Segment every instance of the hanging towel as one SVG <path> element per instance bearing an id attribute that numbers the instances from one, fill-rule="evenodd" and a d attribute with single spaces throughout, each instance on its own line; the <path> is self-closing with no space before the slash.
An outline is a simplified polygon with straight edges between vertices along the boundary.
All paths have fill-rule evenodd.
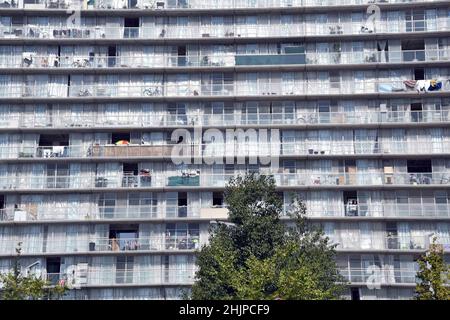
<path id="1" fill-rule="evenodd" d="M 415 80 L 405 80 L 404 83 L 406 86 L 406 87 L 410 88 L 414 88 L 416 84 L 417 81 Z"/>

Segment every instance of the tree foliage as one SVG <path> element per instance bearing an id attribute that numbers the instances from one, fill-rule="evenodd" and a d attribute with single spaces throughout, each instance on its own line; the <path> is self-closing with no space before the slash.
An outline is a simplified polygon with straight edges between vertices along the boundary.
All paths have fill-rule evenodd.
<path id="1" fill-rule="evenodd" d="M 275 188 L 274 177 L 252 174 L 233 178 L 228 184 L 225 191 L 225 199 L 229 212 L 229 219 L 227 223 L 218 223 L 211 231 L 208 245 L 203 246 L 198 256 L 197 263 L 199 267 L 192 290 L 192 299 L 232 300 L 236 299 L 338 299 L 343 290 L 342 279 L 336 267 L 334 247 L 320 229 L 314 227 L 306 221 L 305 214 L 306 210 L 303 204 L 297 201 L 290 212 L 290 223 L 281 219 L 283 212 L 283 202 Z"/>
<path id="2" fill-rule="evenodd" d="M 450 266 L 444 262 L 444 251 L 442 245 L 436 244 L 436 239 L 435 237 L 427 252 L 418 260 L 419 270 L 417 274 L 418 282 L 416 285 L 416 300 L 450 300 L 450 289 L 449 285 L 450 275 Z"/>
<path id="3" fill-rule="evenodd" d="M 60 284 L 53 286 L 47 281 L 40 278 L 33 274 L 24 275 L 22 272 L 20 263 L 21 247 L 21 243 L 19 243 L 16 249 L 16 254 L 12 270 L 7 273 L 0 274 L 0 284 L 1 282 L 0 297 L 3 300 L 30 300 L 53 299 L 62 297 L 68 288 L 64 285 Z"/>

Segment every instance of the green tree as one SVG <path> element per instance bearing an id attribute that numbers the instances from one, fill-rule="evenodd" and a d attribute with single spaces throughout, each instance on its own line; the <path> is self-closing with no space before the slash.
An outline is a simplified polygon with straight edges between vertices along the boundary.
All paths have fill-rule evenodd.
<path id="1" fill-rule="evenodd" d="M 337 299 L 343 291 L 342 279 L 336 267 L 334 246 L 330 245 L 329 240 L 320 229 L 312 226 L 305 218 L 306 209 L 302 202 L 293 203 L 289 221 L 283 221 L 281 217 L 283 213 L 283 202 L 275 188 L 275 182 L 272 176 L 251 174 L 234 178 L 226 185 L 225 198 L 229 212 L 228 222 L 218 224 L 210 230 L 209 245 L 204 245 L 198 255 L 197 263 L 199 267 L 191 293 L 191 298 L 204 300 L 243 299 Z"/>
<path id="2" fill-rule="evenodd" d="M 449 285 L 450 275 L 450 266 L 444 262 L 444 251 L 442 246 L 436 243 L 437 239 L 435 237 L 427 252 L 418 260 L 419 270 L 417 274 L 418 282 L 416 285 L 416 294 L 415 298 L 418 300 L 450 300 L 450 289 Z"/>
<path id="3" fill-rule="evenodd" d="M 0 274 L 0 282 L 3 286 L 0 290 L 0 298 L 3 300 L 28 300 L 51 299 L 56 299 L 62 297 L 65 293 L 68 287 L 60 284 L 53 286 L 47 281 L 40 278 L 33 274 L 25 275 L 22 272 L 20 263 L 21 247 L 21 243 L 19 243 L 16 249 L 16 253 L 12 270 L 8 273 Z"/>

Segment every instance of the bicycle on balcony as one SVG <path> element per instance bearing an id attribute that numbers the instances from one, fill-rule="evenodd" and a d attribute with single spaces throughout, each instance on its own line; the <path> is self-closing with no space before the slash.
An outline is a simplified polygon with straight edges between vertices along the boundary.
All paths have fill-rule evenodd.
<path id="1" fill-rule="evenodd" d="M 154 87 L 156 88 L 145 88 L 143 91 L 143 95 L 146 96 L 162 96 L 162 90 L 158 87 Z"/>
<path id="2" fill-rule="evenodd" d="M 89 60 L 87 59 L 78 59 L 74 61 L 71 66 L 74 68 L 82 68 L 91 67 L 91 64 Z"/>

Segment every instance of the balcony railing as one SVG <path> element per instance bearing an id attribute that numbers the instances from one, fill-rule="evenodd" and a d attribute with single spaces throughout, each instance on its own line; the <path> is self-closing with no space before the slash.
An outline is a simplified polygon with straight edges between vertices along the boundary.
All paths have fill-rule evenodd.
<path id="1" fill-rule="evenodd" d="M 35 159 L 78 158 L 159 158 L 163 159 L 185 157 L 207 157 L 211 158 L 220 157 L 253 157 L 260 156 L 283 157 L 331 155 L 367 155 L 390 154 L 409 154 L 413 155 L 426 154 L 445 154 L 450 153 L 450 141 L 446 140 L 433 142 L 426 141 L 302 141 L 277 143 L 261 142 L 253 142 L 194 144 L 174 144 L 148 145 L 144 144 L 114 145 L 70 146 L 41 146 L 37 147 L 5 146 L 0 147 L 0 153 L 1 159 L 22 159 L 31 158 Z"/>
<path id="2" fill-rule="evenodd" d="M 44 273 L 42 278 L 49 281 L 53 285 L 65 285 L 71 288 L 76 288 L 88 286 L 134 285 L 153 285 L 176 284 L 193 284 L 196 270 L 196 267 L 171 267 L 167 268 L 159 267 L 146 267 L 135 266 L 134 268 L 128 269 L 119 269 L 111 267 L 88 267 L 87 270 L 79 271 L 75 269 L 71 272 L 59 273 Z"/>
<path id="3" fill-rule="evenodd" d="M 39 158 L 132 158 L 177 158 L 179 150 L 188 151 L 192 157 L 227 157 L 284 156 L 300 156 L 339 155 L 416 154 L 443 154 L 450 153 L 450 141 L 441 140 L 437 142 L 427 141 L 306 141 L 275 143 L 257 142 L 195 144 L 134 145 L 94 145 L 89 147 L 83 146 L 32 147 L 8 146 L 0 147 L 0 159 Z"/>
<path id="4" fill-rule="evenodd" d="M 162 25 L 150 27 L 107 27 L 103 25 L 72 28 L 64 24 L 46 25 L 6 26 L 0 26 L 0 39 L 53 39 L 57 40 L 66 39 L 89 39 L 93 40 L 108 39 L 173 39 L 226 38 L 256 38 L 279 37 L 326 36 L 354 35 L 384 33 L 394 34 L 416 32 L 448 31 L 450 18 L 441 18 L 400 22 L 396 21 L 379 21 L 375 24 L 368 24 L 364 21 L 356 22 L 322 22 L 318 21 L 284 24 L 263 25 L 239 24 L 224 24 L 215 26 L 207 25 Z"/>
<path id="5" fill-rule="evenodd" d="M 16 208 L 8 208 L 0 209 L 0 222 L 11 222 L 15 223 L 35 221 L 106 221 L 115 219 L 130 220 L 174 219 L 193 218 L 215 219 L 219 216 L 224 219 L 228 216 L 227 208 L 223 207 L 200 207 L 192 205 L 184 206 L 175 206 L 162 204 L 158 205 L 98 206 L 94 203 L 81 203 L 74 205 L 65 203 L 53 204 L 37 204 L 23 204 Z M 382 218 L 386 217 L 397 218 L 450 218 L 450 205 L 436 203 L 424 204 L 410 204 L 388 203 L 381 201 L 370 206 L 366 204 L 353 205 L 331 206 L 318 209 L 313 205 L 306 203 L 307 215 L 311 218 L 334 218 L 351 217 Z M 284 205 L 283 214 L 287 214 L 292 208 L 288 205 Z M 217 216 L 212 216 L 211 212 L 215 212 Z M 204 209 L 209 214 L 203 214 Z"/>
<path id="6" fill-rule="evenodd" d="M 450 60 L 450 50 L 428 50 L 408 50 L 380 52 L 376 51 L 370 52 L 315 52 L 283 54 L 225 54 L 196 56 L 162 55 L 104 56 L 68 56 L 25 54 L 21 57 L 17 55 L 6 55 L 0 56 L 0 68 L 68 68 L 72 69 L 89 68 L 167 68 L 180 67 L 190 68 L 209 67 L 263 66 L 290 65 L 313 65 L 342 64 L 389 63 L 412 62 L 437 62 Z"/>
<path id="7" fill-rule="evenodd" d="M 335 81 L 301 81 L 290 83 L 276 83 L 275 78 L 273 83 L 255 82 L 254 86 L 237 82 L 233 83 L 211 84 L 207 85 L 193 82 L 185 85 L 168 83 L 154 84 L 101 84 L 96 83 L 80 85 L 76 84 L 68 85 L 63 83 L 41 84 L 26 83 L 20 84 L 10 84 L 0 86 L 0 97 L 7 98 L 84 98 L 95 97 L 137 98 L 188 97 L 221 97 L 244 96 L 292 96 L 296 95 L 309 96 L 320 96 L 348 94 L 357 94 L 361 95 L 379 93 L 416 93 L 450 91 L 450 83 L 449 79 L 411 80 L 396 81 L 388 80 Z"/>
<path id="8" fill-rule="evenodd" d="M 223 188 L 229 180 L 237 174 L 208 174 L 197 171 L 194 173 L 182 173 L 168 174 L 156 173 L 141 175 L 125 175 L 118 173 L 114 175 L 102 175 L 88 174 L 63 176 L 65 175 L 52 176 L 25 174 L 18 176 L 0 176 L 0 187 L 4 190 L 27 190 L 60 189 L 114 189 L 151 188 L 160 189 L 166 187 L 190 187 Z M 360 186 L 441 186 L 450 184 L 450 172 L 416 173 L 386 173 L 373 171 L 375 172 L 345 173 L 332 172 L 302 173 L 273 173 L 277 186 L 282 187 L 305 187 Z"/>
<path id="9" fill-rule="evenodd" d="M 357 283 L 370 285 L 375 286 L 378 284 L 382 285 L 405 284 L 416 284 L 417 280 L 416 275 L 417 271 L 413 269 L 405 269 L 390 267 L 380 267 L 374 265 L 365 269 L 361 268 L 341 268 L 340 272 L 346 281 L 353 283 Z"/>
<path id="10" fill-rule="evenodd" d="M 106 206 L 98 206 L 93 203 L 80 204 L 75 205 L 59 204 L 58 206 L 50 205 L 25 205 L 18 208 L 12 208 L 0 209 L 0 221 L 46 221 L 65 220 L 69 221 L 73 220 L 80 221 L 121 219 L 126 220 L 163 219 L 167 218 L 171 219 L 182 218 L 200 218 L 200 207 L 191 205 L 187 206 L 169 205 L 152 205 Z"/>
<path id="11" fill-rule="evenodd" d="M 0 255 L 9 255 L 14 253 L 18 242 L 22 242 L 22 254 L 28 254 L 61 253 L 77 253 L 100 252 L 111 252 L 162 251 L 180 251 L 178 250 L 191 251 L 196 250 L 200 248 L 200 238 L 198 235 L 184 236 L 159 236 L 135 238 L 118 239 L 110 238 L 94 238 L 87 235 L 79 235 L 72 237 L 68 236 L 67 238 L 60 237 L 44 239 L 44 237 L 40 236 L 33 239 L 29 238 L 25 239 L 21 237 L 17 239 L 3 239 L 0 244 Z"/>
<path id="12" fill-rule="evenodd" d="M 163 0 L 153 0 L 135 1 L 127 0 L 119 3 L 112 1 L 100 1 L 88 2 L 87 6 L 83 6 L 82 10 L 92 10 L 99 9 L 104 10 L 125 9 L 138 10 L 136 9 L 159 10 L 192 10 L 199 9 L 206 10 L 217 9 L 278 8 L 319 7 L 326 6 L 347 6 L 377 4 L 417 3 L 440 1 L 438 0 L 358 0 L 263 0 L 227 0 L 206 2 L 201 0 L 180 0 L 167 2 Z M 0 3 L 0 7 L 5 8 L 45 9 L 66 9 L 79 7 L 79 1 L 63 0 L 40 0 L 30 1 L 20 6 L 17 0 L 6 0 Z"/>
<path id="13" fill-rule="evenodd" d="M 337 250 L 427 250 L 432 242 L 432 235 L 425 236 L 413 236 L 409 235 L 395 236 L 388 236 L 380 234 L 369 234 L 366 236 L 360 235 L 345 239 L 343 235 L 340 240 L 337 236 L 332 236 L 333 243 L 337 244 Z M 450 252 L 450 238 L 446 237 L 439 237 L 437 243 L 441 245 L 446 252 Z"/>
<path id="14" fill-rule="evenodd" d="M 169 127 L 213 126 L 217 127 L 228 126 L 312 126 L 355 124 L 388 124 L 421 123 L 441 123 L 450 121 L 450 110 L 444 108 L 439 110 L 419 111 L 365 111 L 343 112 L 308 112 L 274 113 L 234 114 L 205 114 L 201 111 L 191 114 L 172 115 L 167 113 L 157 114 L 137 112 L 132 114 L 124 115 L 120 114 L 106 115 L 100 112 L 95 117 L 88 113 L 81 113 L 74 115 L 68 111 L 62 110 L 51 115 L 35 113 L 5 114 L 0 121 L 0 128 L 71 128 L 86 127 L 90 128 L 129 127 L 150 127 L 154 128 Z M 33 150 L 27 150 L 33 154 Z"/>

